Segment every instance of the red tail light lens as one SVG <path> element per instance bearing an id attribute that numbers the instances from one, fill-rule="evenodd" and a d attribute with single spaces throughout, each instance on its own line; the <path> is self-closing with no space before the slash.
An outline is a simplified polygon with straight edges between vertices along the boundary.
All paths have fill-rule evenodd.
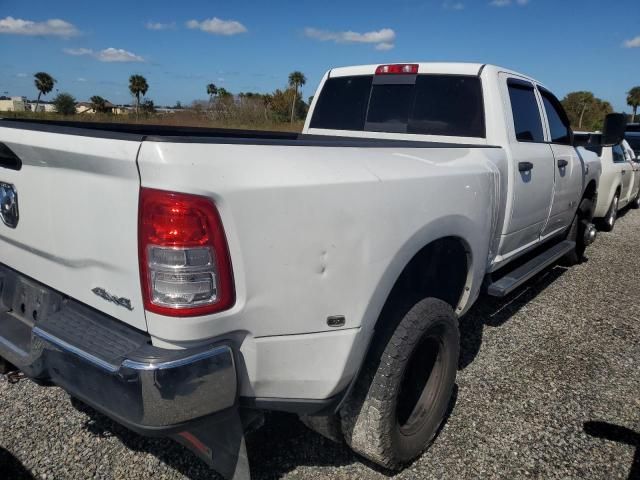
<path id="1" fill-rule="evenodd" d="M 382 65 L 378 66 L 375 73 L 376 75 L 397 74 L 418 74 L 419 64 L 393 64 L 391 65 Z"/>
<path id="2" fill-rule="evenodd" d="M 139 217 L 139 248 L 141 283 L 146 310 L 163 315 L 184 317 L 210 314 L 229 309 L 236 300 L 230 259 L 224 230 L 216 206 L 208 198 L 194 195 L 142 188 L 140 194 Z"/>

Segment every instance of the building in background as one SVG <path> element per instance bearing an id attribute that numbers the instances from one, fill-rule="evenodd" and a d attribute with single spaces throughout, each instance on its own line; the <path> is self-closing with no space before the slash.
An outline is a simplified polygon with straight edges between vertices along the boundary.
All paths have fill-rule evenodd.
<path id="1" fill-rule="evenodd" d="M 76 114 L 95 114 L 96 112 L 92 103 L 90 102 L 80 102 L 76 104 Z M 116 114 L 122 114 L 127 113 L 127 109 L 123 106 L 115 105 L 108 101 L 105 101 L 105 108 L 107 109 L 107 113 Z"/>
<path id="2" fill-rule="evenodd" d="M 51 113 L 55 113 L 56 109 L 54 104 L 50 102 L 45 102 L 41 101 L 38 105 L 37 111 L 40 112 Z M 29 102 L 26 106 L 27 110 L 35 112 L 36 110 L 36 102 Z"/>
<path id="3" fill-rule="evenodd" d="M 26 103 L 24 97 L 15 96 L 11 97 L 1 96 L 0 99 L 0 111 L 26 111 Z"/>

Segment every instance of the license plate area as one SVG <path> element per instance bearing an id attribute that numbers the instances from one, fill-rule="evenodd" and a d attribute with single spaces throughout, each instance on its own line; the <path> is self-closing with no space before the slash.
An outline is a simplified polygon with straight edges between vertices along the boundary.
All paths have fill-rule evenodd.
<path id="1" fill-rule="evenodd" d="M 6 312 L 19 319 L 28 325 L 33 326 L 39 321 L 45 320 L 47 316 L 60 310 L 64 297 L 53 290 L 6 267 L 0 265 L 0 312 Z"/>

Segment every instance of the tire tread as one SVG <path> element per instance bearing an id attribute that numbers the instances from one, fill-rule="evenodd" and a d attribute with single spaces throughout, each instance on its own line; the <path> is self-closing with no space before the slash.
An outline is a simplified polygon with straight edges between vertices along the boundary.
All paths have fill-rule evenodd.
<path id="1" fill-rule="evenodd" d="M 389 431 L 390 425 L 395 425 L 395 403 L 396 389 L 403 373 L 403 368 L 426 326 L 433 320 L 444 318 L 448 321 L 454 321 L 457 335 L 457 321 L 451 307 L 443 301 L 433 298 L 426 298 L 415 304 L 400 321 L 384 349 L 378 363 L 370 361 L 356 383 L 350 399 L 345 402 L 341 411 L 342 430 L 350 447 L 359 454 L 384 467 L 391 469 L 398 469 L 404 463 L 397 458 Z M 424 448 L 434 441 L 432 437 Z"/>

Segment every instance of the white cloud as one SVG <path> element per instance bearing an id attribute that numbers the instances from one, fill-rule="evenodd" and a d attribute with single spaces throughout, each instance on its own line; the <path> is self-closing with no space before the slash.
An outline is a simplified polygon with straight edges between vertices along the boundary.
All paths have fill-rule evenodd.
<path id="1" fill-rule="evenodd" d="M 375 31 L 360 33 L 352 31 L 346 31 L 336 32 L 308 27 L 304 31 L 305 36 L 321 41 L 332 41 L 336 43 L 359 43 L 376 44 L 376 50 L 389 50 L 393 48 L 396 37 L 395 31 L 389 28 L 385 28 Z"/>
<path id="2" fill-rule="evenodd" d="M 634 38 L 627 40 L 622 45 L 626 48 L 640 48 L 640 35 Z"/>
<path id="3" fill-rule="evenodd" d="M 508 0 L 492 0 L 490 3 L 491 6 L 498 7 L 506 7 L 510 6 L 515 3 L 519 6 L 524 6 L 528 4 L 530 0 L 514 0 L 516 1 Z"/>
<path id="4" fill-rule="evenodd" d="M 15 77 L 21 78 L 25 78 L 29 75 L 25 73 L 19 73 L 15 75 L 17 76 Z"/>
<path id="5" fill-rule="evenodd" d="M 83 48 L 72 49 L 68 48 L 63 49 L 64 53 L 74 56 L 91 56 L 102 62 L 145 62 L 144 58 L 131 52 L 121 49 L 111 47 L 99 51 L 95 51 L 91 49 Z"/>
<path id="6" fill-rule="evenodd" d="M 392 29 L 386 28 L 377 31 L 373 31 L 364 33 L 360 33 L 352 31 L 335 32 L 311 28 L 306 28 L 305 31 L 306 36 L 322 41 L 333 41 L 337 43 L 375 43 L 390 42 L 394 41 L 396 36 L 394 31 Z"/>
<path id="7" fill-rule="evenodd" d="M 69 37 L 77 35 L 80 33 L 74 25 L 61 19 L 51 19 L 41 22 L 37 22 L 15 18 L 10 16 L 0 19 L 0 34 L 30 35 L 31 36 L 52 36 Z"/>
<path id="8" fill-rule="evenodd" d="M 375 47 L 376 50 L 383 51 L 387 51 L 391 50 L 396 46 L 392 43 L 383 42 L 378 44 Z"/>
<path id="9" fill-rule="evenodd" d="M 96 54 L 97 59 L 103 62 L 143 62 L 144 60 L 142 57 L 130 52 L 123 49 L 117 49 L 113 47 L 102 50 Z"/>
<path id="10" fill-rule="evenodd" d="M 185 25 L 190 29 L 198 29 L 211 34 L 229 36 L 247 32 L 247 28 L 240 22 L 233 20 L 223 20 L 215 17 L 201 21 L 189 20 Z"/>
<path id="11" fill-rule="evenodd" d="M 87 82 L 87 79 L 83 77 L 79 77 L 75 80 L 78 82 Z"/>
<path id="12" fill-rule="evenodd" d="M 456 2 L 452 0 L 445 0 L 442 6 L 444 9 L 449 10 L 460 11 L 464 9 L 465 5 L 461 2 Z"/>
<path id="13" fill-rule="evenodd" d="M 174 22 L 169 23 L 153 22 L 150 21 L 146 23 L 145 28 L 149 30 L 164 30 L 173 29 L 176 27 L 176 23 Z"/>

